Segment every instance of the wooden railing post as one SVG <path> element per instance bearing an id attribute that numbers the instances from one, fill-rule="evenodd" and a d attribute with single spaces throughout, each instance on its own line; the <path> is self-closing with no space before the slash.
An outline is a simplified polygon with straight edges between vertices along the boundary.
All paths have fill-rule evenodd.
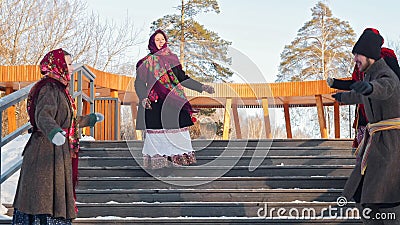
<path id="1" fill-rule="evenodd" d="M 230 123 L 231 117 L 230 113 L 232 106 L 232 99 L 227 97 L 225 106 L 224 121 L 223 138 L 223 140 L 228 140 L 229 138 Z"/>
<path id="2" fill-rule="evenodd" d="M 263 114 L 264 119 L 265 133 L 267 139 L 271 139 L 272 137 L 270 121 L 269 113 L 269 109 L 268 100 L 267 98 L 263 98 L 262 100 Z"/>
<path id="3" fill-rule="evenodd" d="M 238 110 L 238 106 L 237 104 L 233 104 L 232 110 L 234 122 L 236 134 L 236 138 L 238 139 L 242 139 L 242 135 L 241 130 L 239 117 Z"/>
<path id="4" fill-rule="evenodd" d="M 284 104 L 284 112 L 286 128 L 287 138 L 291 139 L 292 138 L 292 134 L 290 118 L 289 108 L 289 104 L 285 103 Z"/>
<path id="5" fill-rule="evenodd" d="M 7 109 L 8 125 L 8 134 L 16 130 L 17 129 L 16 112 L 16 106 L 14 105 L 12 106 L 11 106 Z M 6 87 L 6 95 L 13 93 L 13 88 L 11 87 Z"/>
<path id="6" fill-rule="evenodd" d="M 335 133 L 335 138 L 340 138 L 340 115 L 339 102 L 335 101 L 334 104 L 334 117 Z"/>
<path id="7" fill-rule="evenodd" d="M 116 134 L 121 134 L 120 133 L 120 113 L 119 114 L 121 108 L 118 101 L 116 101 L 115 104 L 116 104 L 111 110 L 112 113 L 112 117 L 111 117 L 113 122 L 112 123 L 112 138 L 116 137 Z M 111 94 L 111 98 L 114 98 L 118 99 L 119 98 L 118 94 L 118 90 L 111 89 L 110 96 Z M 115 122 L 113 119 L 116 118 L 118 119 Z M 118 135 L 118 139 L 116 140 L 119 140 L 119 135 Z M 114 115 L 117 114 L 118 112 L 118 115 Z M 118 124 L 113 124 L 116 123 Z"/>
<path id="8" fill-rule="evenodd" d="M 323 105 L 322 96 L 320 95 L 316 95 L 315 97 L 316 99 L 316 103 L 318 115 L 320 128 L 321 136 L 321 138 L 328 138 L 326 123 L 326 122 Z"/>

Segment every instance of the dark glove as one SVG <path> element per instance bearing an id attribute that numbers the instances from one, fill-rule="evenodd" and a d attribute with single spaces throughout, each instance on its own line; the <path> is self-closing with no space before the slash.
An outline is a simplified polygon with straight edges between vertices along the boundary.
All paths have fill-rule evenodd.
<path id="1" fill-rule="evenodd" d="M 344 80 L 333 78 L 328 78 L 327 80 L 328 86 L 330 86 L 332 88 L 342 90 L 351 90 L 350 86 L 356 81 L 352 80 Z"/>
<path id="2" fill-rule="evenodd" d="M 336 101 L 341 102 L 341 97 L 342 93 L 340 92 L 341 93 L 337 93 L 330 95 L 334 98 L 335 98 Z"/>
<path id="3" fill-rule="evenodd" d="M 373 87 L 372 86 L 369 82 L 363 81 L 358 81 L 351 85 L 350 88 L 360 94 L 364 95 L 368 95 L 373 91 Z"/>

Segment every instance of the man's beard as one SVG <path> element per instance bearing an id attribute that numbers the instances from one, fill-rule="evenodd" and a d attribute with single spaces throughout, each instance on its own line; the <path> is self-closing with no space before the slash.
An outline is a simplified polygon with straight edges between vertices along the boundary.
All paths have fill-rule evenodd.
<path id="1" fill-rule="evenodd" d="M 368 58 L 367 57 L 366 63 L 361 65 L 360 72 L 365 72 L 371 65 L 372 64 L 370 59 Z"/>

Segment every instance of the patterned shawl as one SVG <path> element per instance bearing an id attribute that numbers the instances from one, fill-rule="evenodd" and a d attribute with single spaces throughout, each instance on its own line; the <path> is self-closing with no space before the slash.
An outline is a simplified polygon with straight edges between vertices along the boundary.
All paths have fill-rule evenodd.
<path id="1" fill-rule="evenodd" d="M 172 70 L 175 67 L 182 68 L 177 56 L 171 52 L 166 43 L 157 52 L 154 40 L 156 34 L 160 33 L 164 35 L 165 39 L 167 40 L 165 33 L 158 29 L 150 38 L 148 48 L 149 46 L 150 53 L 138 62 L 137 67 L 137 79 L 141 79 L 149 87 L 147 95 L 150 101 L 156 101 L 159 99 L 164 100 L 168 99 L 165 103 L 176 107 L 180 107 L 184 110 L 188 111 L 191 114 L 193 110 L 185 95 L 184 90 L 178 79 Z"/>

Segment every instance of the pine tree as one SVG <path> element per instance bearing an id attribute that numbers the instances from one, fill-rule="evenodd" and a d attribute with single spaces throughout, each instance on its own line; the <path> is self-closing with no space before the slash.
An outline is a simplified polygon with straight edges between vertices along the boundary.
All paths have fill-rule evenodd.
<path id="1" fill-rule="evenodd" d="M 169 45 L 173 52 L 179 52 L 180 61 L 185 70 L 188 75 L 196 78 L 201 81 L 207 82 L 220 81 L 228 82 L 233 73 L 229 68 L 223 66 L 222 64 L 230 64 L 231 60 L 227 53 L 231 42 L 224 40 L 216 33 L 207 29 L 195 20 L 196 15 L 203 12 L 205 13 L 212 12 L 219 13 L 220 11 L 217 0 L 181 0 L 181 5 L 178 6 L 179 14 L 167 15 L 153 22 L 151 29 L 153 33 L 157 29 L 161 29 L 167 34 Z"/>
<path id="2" fill-rule="evenodd" d="M 319 2 L 311 9 L 312 13 L 312 19 L 304 24 L 304 26 L 299 30 L 296 38 L 290 45 L 286 45 L 281 55 L 281 60 L 277 82 L 288 81 L 299 81 L 325 79 L 328 77 L 349 77 L 353 67 L 351 50 L 355 42 L 356 35 L 347 21 L 342 21 L 338 18 L 334 18 L 331 11 L 328 6 L 321 2 Z"/>

